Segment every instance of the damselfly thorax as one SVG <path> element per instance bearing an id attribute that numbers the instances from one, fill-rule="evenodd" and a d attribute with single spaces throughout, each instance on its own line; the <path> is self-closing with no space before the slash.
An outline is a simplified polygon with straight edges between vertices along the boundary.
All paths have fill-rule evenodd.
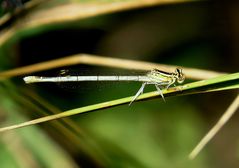
<path id="1" fill-rule="evenodd" d="M 156 88 L 159 93 L 162 97 L 165 102 L 165 100 L 161 90 L 163 89 L 167 89 L 172 85 L 177 83 L 181 83 L 184 81 L 185 77 L 180 68 L 176 68 L 175 72 L 170 73 L 159 70 L 158 69 L 154 69 L 150 71 L 144 75 L 136 75 L 126 76 L 128 75 L 120 76 L 115 75 L 109 76 L 69 76 L 71 75 L 66 76 L 50 77 L 34 76 L 30 76 L 24 77 L 24 81 L 27 83 L 44 82 L 73 82 L 92 81 L 90 82 L 97 81 L 131 81 L 142 82 L 142 85 L 136 94 L 132 99 L 132 100 L 129 105 L 133 103 L 143 92 L 146 85 L 155 85 Z"/>

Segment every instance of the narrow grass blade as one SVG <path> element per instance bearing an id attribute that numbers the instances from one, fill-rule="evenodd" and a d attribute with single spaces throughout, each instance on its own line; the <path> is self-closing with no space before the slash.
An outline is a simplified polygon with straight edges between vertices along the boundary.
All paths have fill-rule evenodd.
<path id="1" fill-rule="evenodd" d="M 226 111 L 221 117 L 219 120 L 214 126 L 203 138 L 193 150 L 190 154 L 189 157 L 190 159 L 194 159 L 198 154 L 205 146 L 205 145 L 209 143 L 209 142 L 216 134 L 226 123 L 229 120 L 239 107 L 239 93 L 238 96 L 236 98 L 229 107 Z"/>

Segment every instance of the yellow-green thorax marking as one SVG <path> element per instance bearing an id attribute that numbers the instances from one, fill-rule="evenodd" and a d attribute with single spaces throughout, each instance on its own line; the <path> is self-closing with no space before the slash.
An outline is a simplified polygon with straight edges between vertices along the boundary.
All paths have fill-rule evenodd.
<path id="1" fill-rule="evenodd" d="M 150 79 L 152 83 L 153 82 L 163 85 L 169 84 L 173 84 L 177 81 L 178 83 L 182 83 L 184 81 L 185 77 L 183 73 L 182 74 L 182 69 L 178 68 L 176 68 L 175 72 L 171 73 L 166 72 L 156 69 L 151 70 L 147 75 Z"/>

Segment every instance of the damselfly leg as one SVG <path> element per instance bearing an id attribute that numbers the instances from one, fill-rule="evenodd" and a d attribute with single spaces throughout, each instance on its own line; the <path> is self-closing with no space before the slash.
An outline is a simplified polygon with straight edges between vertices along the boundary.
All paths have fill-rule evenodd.
<path id="1" fill-rule="evenodd" d="M 155 85 L 155 86 L 157 90 L 161 96 L 164 101 L 165 102 L 166 102 L 162 92 L 160 88 L 160 85 L 156 84 Z"/>
<path id="2" fill-rule="evenodd" d="M 129 106 L 142 94 L 143 94 L 144 89 L 146 85 L 154 84 L 158 92 L 161 96 L 165 103 L 165 99 L 161 90 L 162 86 L 160 83 L 150 82 L 146 82 L 145 84 L 144 82 L 136 94 L 131 101 L 129 105 Z"/>
<path id="3" fill-rule="evenodd" d="M 130 106 L 138 97 L 138 96 L 142 94 L 145 87 L 147 83 L 143 83 L 142 85 L 136 94 L 131 101 L 129 105 Z"/>

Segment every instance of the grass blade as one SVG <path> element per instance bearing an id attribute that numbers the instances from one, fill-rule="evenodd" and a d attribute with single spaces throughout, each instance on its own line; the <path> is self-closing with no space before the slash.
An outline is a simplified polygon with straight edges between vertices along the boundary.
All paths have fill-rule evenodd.
<path id="1" fill-rule="evenodd" d="M 205 145 L 209 143 L 209 142 L 216 134 L 225 124 L 232 116 L 236 111 L 239 107 L 239 94 L 234 101 L 232 103 L 227 110 L 221 117 L 211 130 L 206 134 L 198 144 L 193 150 L 190 154 L 189 157 L 190 159 L 194 159 L 198 154 L 205 146 Z"/>

